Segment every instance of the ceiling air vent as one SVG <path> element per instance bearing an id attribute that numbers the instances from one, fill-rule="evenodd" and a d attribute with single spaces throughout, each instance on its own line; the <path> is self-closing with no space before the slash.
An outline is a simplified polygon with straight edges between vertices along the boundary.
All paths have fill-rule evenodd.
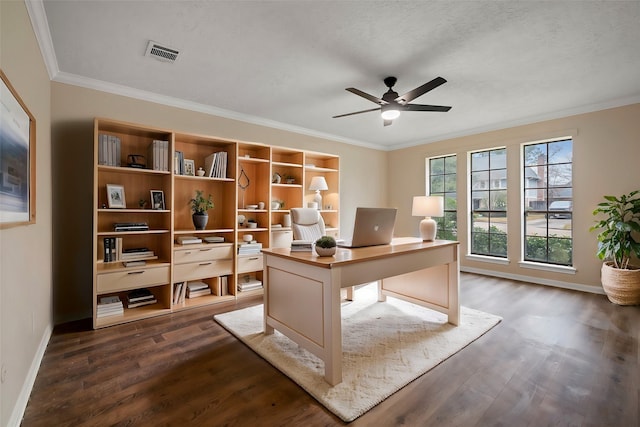
<path id="1" fill-rule="evenodd" d="M 160 45 L 159 43 L 153 41 L 149 41 L 145 54 L 145 56 L 149 56 L 161 61 L 173 63 L 178 58 L 179 51 L 175 49 Z"/>

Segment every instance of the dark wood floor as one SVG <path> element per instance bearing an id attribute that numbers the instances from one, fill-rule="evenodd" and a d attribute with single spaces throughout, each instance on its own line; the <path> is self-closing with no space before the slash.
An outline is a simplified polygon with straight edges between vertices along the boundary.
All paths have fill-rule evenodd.
<path id="1" fill-rule="evenodd" d="M 469 274 L 462 274 L 461 304 L 502 316 L 504 320 L 487 334 L 351 423 L 355 426 L 639 426 L 639 353 L 640 307 L 619 307 L 607 302 L 606 297 Z M 88 322 L 56 328 L 48 346 L 25 413 L 22 426 L 106 426 L 110 425 L 197 426 L 323 426 L 344 425 L 341 421 L 290 380 L 234 338 L 211 318 L 215 314 L 241 307 L 231 306 L 200 309 L 95 331 L 88 330 Z"/>

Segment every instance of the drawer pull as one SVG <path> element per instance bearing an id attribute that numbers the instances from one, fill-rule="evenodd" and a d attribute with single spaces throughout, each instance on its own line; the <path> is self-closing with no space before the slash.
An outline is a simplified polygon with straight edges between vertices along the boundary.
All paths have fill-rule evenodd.
<path id="1" fill-rule="evenodd" d="M 260 258 L 256 257 L 254 258 L 248 258 L 248 260 L 253 261 L 253 260 L 257 260 Z"/>
<path id="2" fill-rule="evenodd" d="M 204 266 L 212 264 L 211 262 L 207 262 L 205 263 L 201 263 L 198 265 L 203 266 Z"/>
<path id="3" fill-rule="evenodd" d="M 137 274 L 141 274 L 145 272 L 146 271 L 135 271 L 131 272 L 126 273 L 130 275 Z"/>
<path id="4" fill-rule="evenodd" d="M 209 251 L 210 251 L 213 249 L 211 248 L 204 248 L 199 250 L 202 252 Z"/>

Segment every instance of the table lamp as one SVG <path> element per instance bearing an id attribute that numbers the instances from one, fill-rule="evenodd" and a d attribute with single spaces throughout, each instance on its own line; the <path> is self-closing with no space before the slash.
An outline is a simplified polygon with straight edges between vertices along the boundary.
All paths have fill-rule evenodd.
<path id="1" fill-rule="evenodd" d="M 423 241 L 432 241 L 435 239 L 437 231 L 437 222 L 431 218 L 433 216 L 440 217 L 444 215 L 444 198 L 441 196 L 414 196 L 413 199 L 412 212 L 412 216 L 422 216 L 426 217 L 420 222 L 420 234 Z"/>
<path id="2" fill-rule="evenodd" d="M 320 193 L 321 189 L 323 191 L 328 190 L 328 186 L 326 181 L 323 176 L 316 176 L 312 178 L 312 179 L 308 190 L 315 191 L 314 201 L 316 202 L 318 209 L 322 209 L 322 197 Z"/>

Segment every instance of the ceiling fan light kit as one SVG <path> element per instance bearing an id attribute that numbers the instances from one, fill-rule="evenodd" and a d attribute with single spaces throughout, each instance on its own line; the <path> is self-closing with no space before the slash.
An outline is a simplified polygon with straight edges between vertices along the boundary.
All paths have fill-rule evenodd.
<path id="1" fill-rule="evenodd" d="M 452 108 L 448 106 L 441 106 L 417 104 L 410 104 L 409 102 L 447 82 L 444 78 L 438 77 L 400 96 L 392 89 L 398 79 L 391 76 L 384 79 L 384 83 L 388 87 L 388 91 L 380 99 L 355 88 L 346 88 L 346 90 L 364 98 L 379 105 L 381 107 L 334 116 L 332 118 L 338 118 L 374 111 L 380 111 L 384 126 L 392 125 L 392 121 L 400 116 L 400 111 L 424 111 L 447 112 Z"/>

